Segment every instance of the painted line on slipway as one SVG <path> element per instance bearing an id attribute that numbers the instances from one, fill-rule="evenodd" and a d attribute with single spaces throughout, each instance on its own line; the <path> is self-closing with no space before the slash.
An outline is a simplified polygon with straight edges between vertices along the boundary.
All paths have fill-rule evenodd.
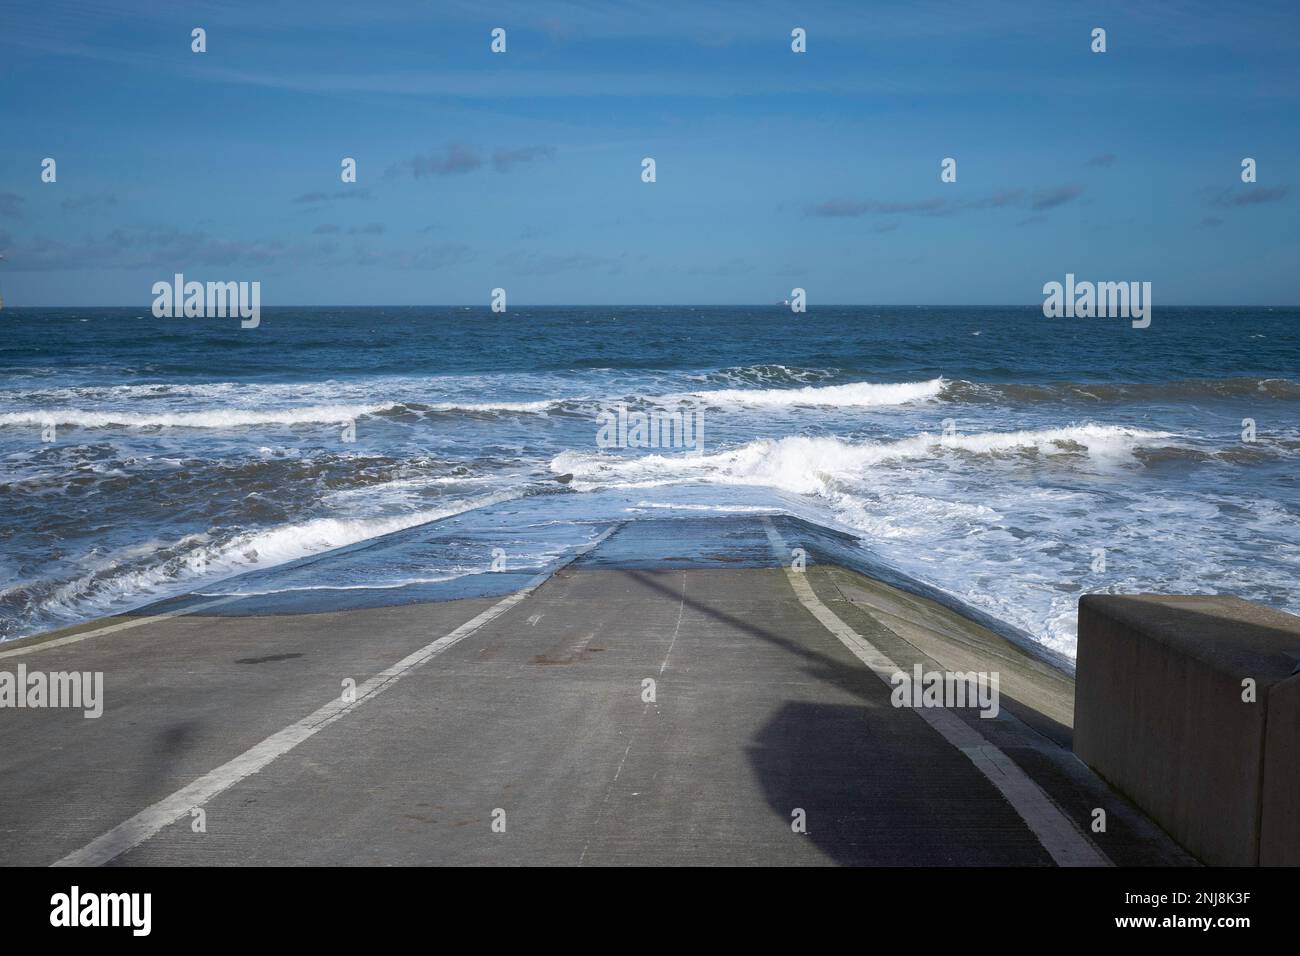
<path id="1" fill-rule="evenodd" d="M 301 720 L 274 734 L 233 759 L 198 778 L 191 784 L 143 810 L 76 851 L 55 862 L 52 866 L 97 866 L 105 864 L 156 835 L 163 829 L 236 784 L 255 774 L 318 732 L 394 686 L 399 680 L 483 627 L 529 596 L 554 574 L 600 544 L 620 527 L 621 523 L 608 528 L 594 540 L 581 547 L 555 567 L 534 577 L 528 584 L 449 633 L 426 645 L 358 686 L 352 701 L 336 698 Z"/>
<path id="2" fill-rule="evenodd" d="M 244 595 L 233 595 L 156 615 L 133 619 L 115 624 L 78 633 L 6 651 L 0 651 L 0 659 L 33 653 L 43 650 L 73 644 L 90 638 L 200 612 L 241 599 Z"/>
<path id="3" fill-rule="evenodd" d="M 1059 866 L 1109 866 L 1111 862 L 1074 824 L 1033 780 L 999 748 L 949 709 L 923 707 L 910 709 L 921 717 L 948 742 L 961 751 L 1002 794 Z M 893 687 L 893 675 L 901 673 L 908 676 L 887 656 L 840 618 L 820 600 L 802 572 L 795 571 L 784 559 L 790 553 L 786 543 L 769 518 L 764 516 L 762 520 L 769 539 L 799 600 L 810 613 L 888 686 Z"/>

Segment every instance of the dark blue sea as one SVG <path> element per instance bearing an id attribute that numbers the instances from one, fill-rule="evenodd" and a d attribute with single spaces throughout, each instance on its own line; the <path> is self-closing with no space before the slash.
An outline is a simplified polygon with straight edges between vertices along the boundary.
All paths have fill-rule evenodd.
<path id="1" fill-rule="evenodd" d="M 516 570 L 539 569 L 617 520 L 697 514 L 786 513 L 854 536 L 863 561 L 907 575 L 1072 657 L 1077 597 L 1087 591 L 1230 593 L 1300 612 L 1300 309 L 1158 307 L 1147 330 L 1112 319 L 1046 319 L 1037 308 L 815 307 L 800 315 L 779 307 L 520 308 L 496 315 L 484 308 L 266 308 L 255 330 L 230 319 L 154 319 L 148 308 L 0 310 L 0 640 L 140 606 L 172 594 L 399 589 L 483 575 L 496 557 Z M 703 447 L 600 447 L 600 413 L 621 405 L 628 414 L 684 416 L 703 424 Z M 368 541 L 345 561 L 302 561 L 305 557 Z M 423 540 L 421 529 L 455 529 Z"/>

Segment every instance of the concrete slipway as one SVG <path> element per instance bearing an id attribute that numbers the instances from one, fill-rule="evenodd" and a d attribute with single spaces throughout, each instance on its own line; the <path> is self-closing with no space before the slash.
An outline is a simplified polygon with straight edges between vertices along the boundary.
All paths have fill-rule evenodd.
<path id="1" fill-rule="evenodd" d="M 1195 862 L 1143 815 L 1109 789 L 1069 752 L 1074 688 L 1069 671 L 941 604 L 841 566 L 825 532 L 789 518 L 744 517 L 636 521 L 609 527 L 590 549 L 531 581 L 506 579 L 487 595 L 413 601 L 396 594 L 334 606 L 289 595 L 223 599 L 191 597 L 0 647 L 0 670 L 99 671 L 104 674 L 104 715 L 92 720 L 71 709 L 4 709 L 0 719 L 0 864 L 402 864 L 1151 865 Z M 986 720 L 976 710 L 893 707 L 889 674 L 925 670 L 998 672 L 1002 711 Z M 809 553 L 806 572 L 788 568 L 795 547 Z M 1097 808 L 1106 810 L 1106 832 L 1091 829 Z"/>

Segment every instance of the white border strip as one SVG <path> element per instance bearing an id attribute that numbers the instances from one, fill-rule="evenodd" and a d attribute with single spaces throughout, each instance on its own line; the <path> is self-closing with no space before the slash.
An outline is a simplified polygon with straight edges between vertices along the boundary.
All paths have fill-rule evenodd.
<path id="1" fill-rule="evenodd" d="M 81 848 L 55 862 L 53 866 L 101 866 L 153 837 L 163 829 L 243 780 L 253 775 L 321 730 L 392 687 L 402 678 L 467 637 L 526 598 L 555 573 L 608 538 L 621 525 L 614 525 L 550 570 L 536 576 L 522 589 L 513 593 L 454 630 L 419 649 L 357 687 L 354 700 L 334 699 L 306 717 L 274 734 L 233 759 L 198 778 L 191 784 L 143 810 Z"/>
<path id="2" fill-rule="evenodd" d="M 969 758 L 975 766 L 1002 794 L 1059 866 L 1107 866 L 1112 864 L 1104 855 L 1036 784 L 1002 751 L 950 710 L 941 708 L 912 708 L 940 735 Z M 903 672 L 882 652 L 841 619 L 819 599 L 803 574 L 795 571 L 785 562 L 789 552 L 786 542 L 766 515 L 761 520 L 797 597 L 806 609 L 887 685 L 893 687 L 892 676 Z"/>

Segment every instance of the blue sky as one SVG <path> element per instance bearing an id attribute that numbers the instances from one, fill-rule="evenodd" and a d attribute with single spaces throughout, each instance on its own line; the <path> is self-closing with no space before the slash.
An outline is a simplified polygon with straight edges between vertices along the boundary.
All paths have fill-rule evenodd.
<path id="1" fill-rule="evenodd" d="M 182 270 L 190 280 L 260 280 L 263 304 L 486 304 L 493 287 L 506 287 L 511 304 L 769 303 L 806 287 L 810 303 L 1039 304 L 1042 284 L 1073 271 L 1080 279 L 1152 281 L 1156 304 L 1300 304 L 1300 4 L 1245 3 L 609 3 L 532 0 L 516 3 L 8 2 L 0 9 L 0 291 L 8 305 L 147 305 L 152 283 Z M 340 182 L 342 157 L 358 160 L 358 183 Z M 507 53 L 490 53 L 491 28 L 507 29 Z M 1240 182 L 1240 160 L 1257 159 L 1258 183 Z M 957 183 L 939 181 L 942 158 L 958 160 Z M 807 29 L 808 53 L 790 51 L 790 30 Z M 191 53 L 191 28 L 207 29 L 207 53 Z M 1107 29 L 1107 53 L 1090 52 L 1092 28 Z M 41 160 L 57 159 L 58 182 L 40 182 Z M 658 182 L 641 182 L 641 159 L 656 158 Z"/>

